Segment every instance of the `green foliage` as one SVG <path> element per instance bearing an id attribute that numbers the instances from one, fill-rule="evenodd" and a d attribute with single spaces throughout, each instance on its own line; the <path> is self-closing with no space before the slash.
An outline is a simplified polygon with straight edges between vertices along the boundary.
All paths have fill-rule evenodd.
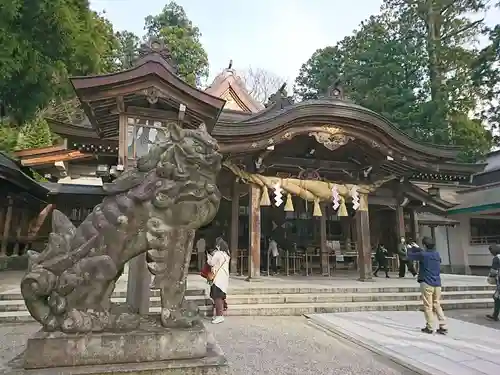
<path id="1" fill-rule="evenodd" d="M 20 129 L 18 138 L 17 143 L 15 147 L 16 150 L 21 150 L 25 149 L 47 147 L 53 145 L 53 140 L 49 125 L 45 119 L 40 114 L 32 120 L 24 124 Z"/>
<path id="2" fill-rule="evenodd" d="M 126 31 L 116 32 L 116 38 L 118 42 L 117 61 L 119 66 L 119 70 L 123 70 L 128 69 L 132 67 L 137 57 L 140 39 L 134 33 Z"/>
<path id="3" fill-rule="evenodd" d="M 174 60 L 178 66 L 180 76 L 192 85 L 199 85 L 201 80 L 208 76 L 208 57 L 200 41 L 201 34 L 199 30 L 188 18 L 183 8 L 171 0 L 163 9 L 161 13 L 155 16 L 148 16 L 145 21 L 146 34 L 146 38 L 157 38 L 163 40 L 168 47 Z"/>
<path id="4" fill-rule="evenodd" d="M 500 108 L 498 104 L 500 100 L 500 23 L 488 30 L 489 44 L 480 51 L 478 59 L 474 62 L 473 69 L 473 79 L 475 86 L 481 93 L 483 99 L 481 107 L 480 115 L 483 120 L 487 122 L 495 134 L 494 139 L 496 144 L 500 144 L 500 138 L 498 134 L 500 129 Z M 500 6 L 500 2 L 496 5 Z"/>
<path id="5" fill-rule="evenodd" d="M 75 94 L 69 83 L 68 77 L 72 76 L 107 73 L 130 68 L 137 56 L 139 37 L 127 31 L 115 33 L 111 23 L 105 18 L 105 14 L 99 14 L 89 9 L 89 0 L 0 0 L 0 99 L 5 107 L 10 123 L 19 126 L 33 119 L 37 111 L 55 102 L 63 101 Z M 193 26 L 182 7 L 170 1 L 159 15 L 146 17 L 147 34 L 144 38 L 157 37 L 166 41 L 176 62 L 179 66 L 179 72 L 190 84 L 195 84 L 208 75 L 208 59 L 199 39 L 201 35 L 197 27 Z"/>
<path id="6" fill-rule="evenodd" d="M 0 124 L 0 152 L 3 152 L 9 154 L 13 151 L 16 146 L 17 142 L 18 134 L 19 131 L 17 127 L 10 126 L 9 124 Z"/>
<path id="7" fill-rule="evenodd" d="M 480 118 L 469 118 L 482 101 L 484 88 L 475 84 L 473 78 L 478 52 L 472 47 L 484 29 L 483 20 L 474 16 L 477 12 L 485 10 L 488 0 L 385 0 L 381 14 L 362 23 L 360 28 L 334 46 L 319 50 L 303 65 L 295 84 L 295 94 L 303 99 L 318 97 L 337 78 L 342 77 L 346 94 L 355 102 L 383 115 L 410 135 L 420 140 L 440 144 L 454 144 L 464 146 L 463 160 L 472 160 L 490 149 L 492 141 L 491 133 L 485 130 Z"/>
<path id="8" fill-rule="evenodd" d="M 38 109 L 44 107 L 56 96 L 69 94 L 68 75 L 82 75 L 105 72 L 113 68 L 112 57 L 115 46 L 111 25 L 103 18 L 90 10 L 88 0 L 0 0 L 0 45 L 2 46 L 0 54 L 0 97 L 4 103 L 10 118 L 16 124 L 21 124 L 33 117 Z"/>
<path id="9" fill-rule="evenodd" d="M 356 103 L 371 109 L 383 115 L 393 122 L 400 125 L 407 132 L 418 130 L 417 125 L 419 121 L 419 108 L 416 104 L 418 93 L 417 89 L 422 79 L 422 74 L 419 65 L 420 56 L 414 42 L 410 40 L 403 42 L 395 38 L 395 31 L 397 26 L 386 17 L 371 17 L 368 21 L 364 22 L 354 34 L 345 38 L 335 46 L 316 51 L 308 62 L 302 66 L 295 83 L 295 93 L 305 99 L 317 97 L 326 91 L 328 87 L 336 78 L 341 77 L 348 97 Z"/>

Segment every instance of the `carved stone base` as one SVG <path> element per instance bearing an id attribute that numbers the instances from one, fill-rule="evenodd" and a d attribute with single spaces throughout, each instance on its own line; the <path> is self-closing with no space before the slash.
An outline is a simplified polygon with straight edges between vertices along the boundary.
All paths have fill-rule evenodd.
<path id="1" fill-rule="evenodd" d="M 166 329 L 160 326 L 157 320 L 148 319 L 138 330 L 125 333 L 68 334 L 39 332 L 29 339 L 24 356 L 12 364 L 12 371 L 7 375 L 17 375 L 90 374 L 142 374 L 146 375 L 161 374 L 227 374 L 227 362 L 222 352 L 201 322 L 188 329 Z"/>

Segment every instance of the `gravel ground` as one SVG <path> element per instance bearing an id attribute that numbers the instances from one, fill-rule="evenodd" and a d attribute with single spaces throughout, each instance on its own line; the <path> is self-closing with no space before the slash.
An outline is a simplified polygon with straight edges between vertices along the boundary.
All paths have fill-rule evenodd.
<path id="1" fill-rule="evenodd" d="M 214 334 L 229 360 L 232 375 L 335 375 L 362 375 L 409 375 L 413 373 L 398 366 L 361 348 L 341 341 L 309 325 L 304 317 L 230 317 L 222 324 L 215 326 L 207 325 Z M 18 324 L 0 325 L 0 375 L 6 363 L 22 352 L 28 337 L 39 329 L 39 324 Z"/>
<path id="2" fill-rule="evenodd" d="M 364 349 L 339 340 L 308 324 L 305 318 L 301 317 L 230 317 L 222 324 L 210 327 L 220 345 L 226 354 L 232 370 L 233 375 L 341 375 L 362 375 L 409 375 L 414 373 L 404 369 Z"/>

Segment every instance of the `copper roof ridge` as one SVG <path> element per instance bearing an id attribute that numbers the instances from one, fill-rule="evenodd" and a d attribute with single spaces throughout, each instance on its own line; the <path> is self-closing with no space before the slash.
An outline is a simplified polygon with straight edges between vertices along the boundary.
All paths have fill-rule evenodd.
<path id="1" fill-rule="evenodd" d="M 263 132 L 259 128 L 258 132 L 256 126 L 268 124 L 272 121 L 277 121 L 279 117 L 283 117 L 293 111 L 296 111 L 305 107 L 313 106 L 330 107 L 340 107 L 352 109 L 362 113 L 370 115 L 374 117 L 390 128 L 394 132 L 419 145 L 426 147 L 436 148 L 440 150 L 453 153 L 450 157 L 450 159 L 456 158 L 456 156 L 461 149 L 459 146 L 447 145 L 438 145 L 420 141 L 415 139 L 387 119 L 383 116 L 365 107 L 352 103 L 337 99 L 313 99 L 292 104 L 278 111 L 266 110 L 257 113 L 237 122 L 229 123 L 218 122 L 220 125 L 237 126 L 244 126 L 248 129 L 252 129 L 258 133 Z"/>

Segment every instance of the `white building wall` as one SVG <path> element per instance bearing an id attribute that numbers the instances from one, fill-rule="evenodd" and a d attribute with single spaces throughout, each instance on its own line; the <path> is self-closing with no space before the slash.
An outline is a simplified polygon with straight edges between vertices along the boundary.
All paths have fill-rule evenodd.
<path id="1" fill-rule="evenodd" d="M 470 266 L 478 266 L 487 267 L 491 265 L 492 257 L 488 249 L 489 244 L 484 244 L 470 245 L 470 218 L 484 218 L 484 216 L 475 216 L 468 216 L 467 219 L 467 223 L 466 223 L 469 241 L 466 248 L 467 253 L 469 258 L 469 262 Z M 500 233 L 500 219 L 492 216 L 487 218 L 490 220 L 498 220 L 498 225 L 499 231 Z M 500 154 L 494 156 L 498 156 L 500 164 Z"/>
<path id="2" fill-rule="evenodd" d="M 487 161 L 487 165 L 484 170 L 486 173 L 486 171 L 495 170 L 500 168 L 500 153 L 494 153 L 487 156 L 487 158 L 486 163 Z"/>
<path id="3" fill-rule="evenodd" d="M 451 257 L 451 263 L 449 258 L 448 260 L 448 264 L 461 266 L 465 261 L 469 267 L 487 267 L 491 265 L 491 255 L 488 249 L 489 244 L 471 245 L 470 242 L 470 218 L 475 216 L 465 215 L 458 215 L 453 217 L 460 221 L 460 225 L 448 228 L 449 253 Z M 444 265 L 444 258 L 442 254 L 443 263 Z M 436 237 L 438 237 L 437 230 L 436 231 Z M 446 239 L 446 234 L 442 235 Z M 500 219 L 499 221 L 499 229 L 500 227 Z M 438 244 L 438 239 L 435 240 Z M 466 256 L 466 261 L 464 258 Z"/>

